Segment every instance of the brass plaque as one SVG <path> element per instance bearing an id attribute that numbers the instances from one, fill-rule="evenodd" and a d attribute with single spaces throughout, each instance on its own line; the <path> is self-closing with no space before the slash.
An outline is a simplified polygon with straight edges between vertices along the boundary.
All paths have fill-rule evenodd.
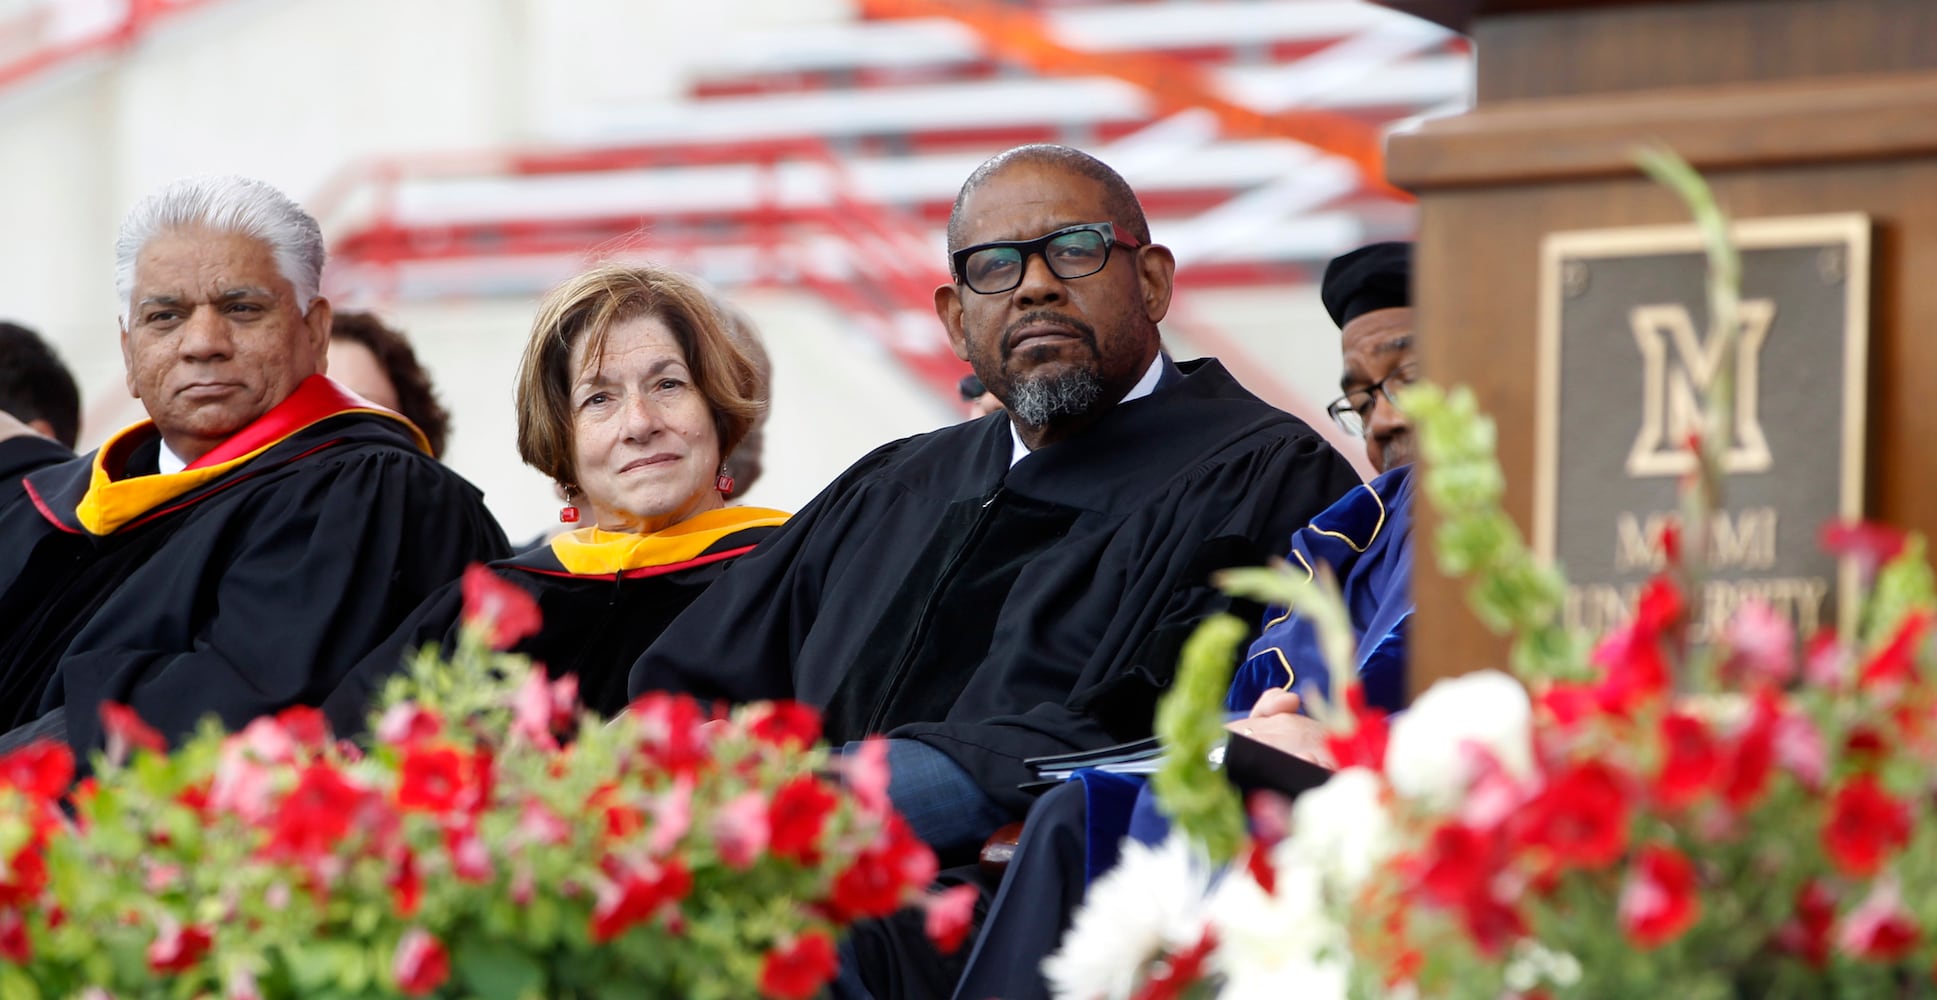
<path id="1" fill-rule="evenodd" d="M 1678 483 L 1695 468 L 1689 441 L 1720 363 L 1720 342 L 1708 334 L 1705 257 L 1693 225 L 1554 233 L 1543 242 L 1535 550 L 1562 565 L 1570 583 L 1564 612 L 1569 625 L 1599 635 L 1627 619 L 1639 587 L 1662 565 L 1659 526 L 1679 509 Z M 1723 501 L 1709 534 L 1708 577 L 1688 599 L 1697 642 L 1747 598 L 1760 598 L 1805 631 L 1837 623 L 1852 606 L 1853 571 L 1822 552 L 1817 539 L 1825 521 L 1861 516 L 1862 504 L 1871 222 L 1860 213 L 1740 221 L 1732 228 L 1743 266 L 1732 443 L 1724 459 Z"/>

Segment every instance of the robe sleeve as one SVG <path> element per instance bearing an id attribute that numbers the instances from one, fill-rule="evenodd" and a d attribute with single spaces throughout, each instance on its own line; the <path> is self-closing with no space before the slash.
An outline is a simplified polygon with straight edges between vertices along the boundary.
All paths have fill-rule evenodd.
<path id="1" fill-rule="evenodd" d="M 368 728 L 368 716 L 389 677 L 402 671 L 405 661 L 427 644 L 437 644 L 447 653 L 454 648 L 462 610 L 462 586 L 455 580 L 437 589 L 384 641 L 352 667 L 322 701 L 320 706 L 335 736 L 352 738 L 362 735 Z"/>
<path id="2" fill-rule="evenodd" d="M 860 502 L 860 485 L 897 446 L 891 443 L 863 458 L 759 544 L 754 551 L 736 559 L 730 569 L 675 619 L 634 665 L 628 679 L 628 696 L 635 699 L 647 691 L 668 691 L 732 703 L 800 697 L 794 684 L 796 650 L 801 649 L 818 613 L 829 573 L 840 563 L 847 525 Z"/>
<path id="3" fill-rule="evenodd" d="M 1150 736 L 1156 703 L 1171 685 L 1182 644 L 1206 617 L 1231 609 L 1255 623 L 1256 607 L 1238 608 L 1211 581 L 1218 569 L 1260 564 L 1282 550 L 1293 532 L 1360 482 L 1348 463 L 1318 437 L 1306 432 L 1182 476 L 1178 491 L 1127 524 L 1117 545 L 1097 573 L 1099 584 L 1073 613 L 1107 619 L 1094 650 L 1076 650 L 1035 643 L 1000 644 L 991 654 L 1009 658 L 985 681 L 1018 691 L 1041 685 L 1038 678 L 1070 675 L 1072 659 L 1082 658 L 1079 673 L 1067 696 L 1047 699 L 1020 713 L 979 719 L 958 711 L 946 722 L 904 725 L 889 735 L 922 740 L 950 755 L 994 801 L 1020 815 L 1034 799 L 1017 787 L 1035 776 L 1022 762 L 1028 757 L 1093 749 Z"/>
<path id="4" fill-rule="evenodd" d="M 196 596 L 174 600 L 183 610 L 143 619 L 104 610 L 77 635 L 60 662 L 51 696 L 68 706 L 70 743 L 84 752 L 101 741 L 98 706 L 105 699 L 127 703 L 172 741 L 187 735 L 208 714 L 234 730 L 259 715 L 320 700 L 431 591 L 457 577 L 468 563 L 503 557 L 508 544 L 469 483 L 418 456 L 383 448 L 319 460 L 264 494 L 247 513 L 235 517 L 213 544 L 235 550 L 206 560 L 223 571 L 214 578 L 180 580 Z"/>

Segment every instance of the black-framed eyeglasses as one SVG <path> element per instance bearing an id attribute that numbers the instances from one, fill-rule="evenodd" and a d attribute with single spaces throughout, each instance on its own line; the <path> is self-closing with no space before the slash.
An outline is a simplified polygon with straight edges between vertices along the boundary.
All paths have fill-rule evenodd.
<path id="1" fill-rule="evenodd" d="M 1041 255 L 1053 274 L 1066 281 L 1095 274 L 1107 266 L 1112 246 L 1135 248 L 1141 245 L 1132 240 L 1118 238 L 1111 223 L 1101 222 L 1067 227 L 1030 240 L 983 243 L 958 250 L 951 257 L 955 277 L 971 290 L 981 294 L 996 294 L 1012 290 L 1021 283 L 1030 254 Z"/>
<path id="2" fill-rule="evenodd" d="M 1405 364 L 1395 369 L 1377 383 L 1346 393 L 1329 404 L 1327 411 L 1343 430 L 1355 436 L 1363 437 L 1369 424 L 1378 396 L 1383 395 L 1389 404 L 1398 409 L 1395 393 L 1418 381 L 1420 373 L 1416 364 Z"/>

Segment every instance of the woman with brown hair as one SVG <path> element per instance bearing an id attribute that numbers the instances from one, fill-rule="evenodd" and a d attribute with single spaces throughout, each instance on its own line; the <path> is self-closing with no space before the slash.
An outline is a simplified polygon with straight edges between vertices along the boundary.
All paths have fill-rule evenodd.
<path id="1" fill-rule="evenodd" d="M 723 465 L 767 404 L 767 378 L 726 330 L 720 314 L 690 278 L 663 267 L 603 265 L 552 290 L 541 305 L 520 366 L 516 395 L 519 455 L 555 481 L 568 501 L 560 520 L 579 525 L 536 550 L 488 565 L 493 572 L 536 597 L 543 616 L 543 629 L 512 649 L 545 663 L 552 676 L 576 675 L 583 704 L 606 716 L 625 708 L 627 671 L 648 644 L 733 561 L 785 521 L 784 512 L 724 505 L 733 485 Z M 360 731 L 374 693 L 410 652 L 431 641 L 454 649 L 462 614 L 461 588 L 455 582 L 430 598 L 329 697 L 323 708 L 338 733 Z"/>

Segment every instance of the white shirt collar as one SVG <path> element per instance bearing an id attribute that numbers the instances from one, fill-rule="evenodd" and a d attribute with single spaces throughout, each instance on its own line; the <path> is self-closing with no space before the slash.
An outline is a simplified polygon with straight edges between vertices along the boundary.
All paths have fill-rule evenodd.
<path id="1" fill-rule="evenodd" d="M 187 462 L 178 456 L 163 442 L 158 442 L 159 448 L 157 459 L 158 473 L 163 474 L 171 474 L 180 472 L 185 470 Z"/>
<path id="2" fill-rule="evenodd" d="M 1161 377 L 1165 356 L 1163 352 L 1159 351 L 1144 374 L 1116 405 L 1121 405 L 1151 395 Z M 1010 419 L 1009 424 L 1013 441 L 1011 468 L 1031 452 L 1024 442 L 1016 428 L 1014 421 Z"/>

